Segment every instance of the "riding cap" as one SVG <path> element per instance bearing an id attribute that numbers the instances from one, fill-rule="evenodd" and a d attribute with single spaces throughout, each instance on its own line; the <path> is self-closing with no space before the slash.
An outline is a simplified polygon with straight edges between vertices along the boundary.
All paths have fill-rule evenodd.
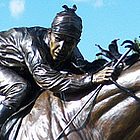
<path id="1" fill-rule="evenodd" d="M 69 9 L 67 5 L 61 6 L 66 9 L 65 10 L 59 13 L 58 12 L 52 23 L 51 28 L 54 33 L 67 35 L 72 37 L 78 40 L 79 40 L 82 32 L 82 21 L 80 17 L 78 16 L 77 15 L 75 12 L 77 9 L 76 5 L 73 5 L 73 6 L 72 10 L 70 7 Z"/>

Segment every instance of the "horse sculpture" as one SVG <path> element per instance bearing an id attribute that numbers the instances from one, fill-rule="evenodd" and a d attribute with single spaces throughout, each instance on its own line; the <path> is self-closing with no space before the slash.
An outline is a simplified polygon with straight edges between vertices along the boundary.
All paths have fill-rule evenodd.
<path id="1" fill-rule="evenodd" d="M 93 102 L 94 98 L 92 98 L 77 117 L 73 121 L 70 126 L 66 130 L 64 135 L 59 140 L 140 140 L 140 101 L 136 101 L 134 98 L 127 95 L 113 84 L 110 85 L 104 85 L 99 94 L 96 100 L 95 106 L 93 108 Z M 57 137 L 69 122 L 76 113 L 91 95 L 94 91 L 83 97 L 78 100 L 69 101 L 65 101 L 61 100 L 53 95 L 50 91 L 45 91 L 40 95 L 35 104 L 30 112 L 23 120 L 17 136 L 17 140 L 34 140 L 32 139 L 39 140 L 55 140 Z M 130 89 L 135 93 L 137 97 L 140 97 L 140 61 L 139 61 L 133 65 L 128 69 L 124 70 L 117 80 L 119 84 Z"/>
<path id="2" fill-rule="evenodd" d="M 98 97 L 97 94 L 94 94 L 97 89 L 83 96 L 83 93 L 77 93 L 77 95 L 70 95 L 69 101 L 62 100 L 58 97 L 54 96 L 54 94 L 48 90 L 44 91 L 33 101 L 18 112 L 12 115 L 10 119 L 4 125 L 1 130 L 2 134 L 6 140 L 59 140 L 57 139 L 64 140 L 140 140 L 140 62 L 138 59 L 137 62 L 130 66 L 124 69 L 121 74 L 117 79 L 117 83 L 126 89 L 130 89 L 128 90 L 135 94 L 127 94 L 120 88 L 113 83 L 109 85 L 104 85 L 98 93 Z M 73 116 L 79 112 L 76 117 Z M 79 111 L 81 108 L 82 107 L 82 111 Z"/>

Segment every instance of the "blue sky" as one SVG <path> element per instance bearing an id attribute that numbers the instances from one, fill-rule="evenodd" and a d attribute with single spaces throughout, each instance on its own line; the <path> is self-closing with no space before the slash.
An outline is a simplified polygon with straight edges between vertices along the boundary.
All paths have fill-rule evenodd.
<path id="1" fill-rule="evenodd" d="M 57 12 L 63 11 L 62 5 L 66 4 L 71 8 L 75 3 L 78 9 L 77 9 L 76 13 L 82 18 L 83 22 L 83 31 L 81 41 L 78 45 L 82 53 L 87 60 L 91 61 L 95 59 L 95 54 L 99 52 L 99 49 L 94 44 L 100 44 L 103 48 L 107 49 L 109 43 L 114 39 L 118 38 L 121 40 L 117 43 L 120 45 L 124 40 L 129 39 L 134 40 L 135 37 L 139 38 L 140 32 L 140 0 L 0 0 L 0 31 L 7 30 L 14 27 L 30 27 L 35 26 L 50 27 L 51 23 Z M 123 54 L 124 49 L 120 48 Z"/>

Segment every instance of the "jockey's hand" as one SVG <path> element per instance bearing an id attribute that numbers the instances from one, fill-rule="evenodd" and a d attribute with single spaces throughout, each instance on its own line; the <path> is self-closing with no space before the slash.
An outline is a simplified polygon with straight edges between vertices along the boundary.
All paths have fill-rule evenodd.
<path id="1" fill-rule="evenodd" d="M 115 68 L 111 67 L 105 67 L 105 68 L 97 73 L 93 74 L 92 83 L 95 84 L 109 84 L 110 80 L 110 77 L 111 79 L 113 72 L 114 74 Z"/>

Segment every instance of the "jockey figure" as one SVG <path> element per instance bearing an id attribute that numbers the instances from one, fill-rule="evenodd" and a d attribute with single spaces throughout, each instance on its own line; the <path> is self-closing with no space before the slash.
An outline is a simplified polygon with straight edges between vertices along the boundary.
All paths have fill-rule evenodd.
<path id="1" fill-rule="evenodd" d="M 97 70 L 107 62 L 107 61 L 103 59 L 92 61 L 94 62 L 89 62 L 84 59 L 77 46 L 80 40 L 81 35 L 82 31 L 82 21 L 80 17 L 75 13 L 76 9 L 77 9 L 75 5 L 71 8 L 68 8 L 65 4 L 64 6 L 65 10 L 57 14 L 52 23 L 51 28 L 36 27 L 32 27 L 28 28 L 27 27 L 15 28 L 5 31 L 0 32 L 0 94 L 6 98 L 0 103 L 0 129 L 4 122 L 15 112 L 28 103 L 29 100 L 39 93 L 40 89 L 47 89 L 53 92 L 57 96 L 64 99 L 61 95 L 65 95 L 78 94 L 82 91 L 93 90 L 100 84 L 108 81 L 114 71 L 112 67 L 105 68 L 100 71 Z"/>

